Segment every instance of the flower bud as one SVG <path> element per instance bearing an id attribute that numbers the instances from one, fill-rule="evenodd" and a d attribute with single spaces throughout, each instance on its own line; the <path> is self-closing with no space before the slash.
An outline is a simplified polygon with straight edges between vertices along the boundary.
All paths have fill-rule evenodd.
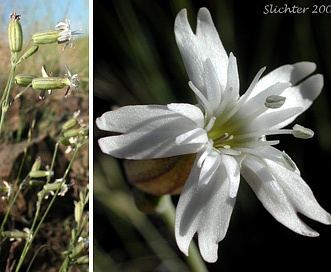
<path id="1" fill-rule="evenodd" d="M 49 183 L 44 185 L 44 190 L 47 191 L 55 191 L 60 188 L 62 187 L 62 186 L 61 182 L 52 182 L 54 183 Z"/>
<path id="2" fill-rule="evenodd" d="M 73 249 L 70 255 L 69 256 L 71 259 L 76 257 L 85 249 L 84 244 L 84 242 L 81 242 L 77 244 Z"/>
<path id="3" fill-rule="evenodd" d="M 32 38 L 33 42 L 37 45 L 41 45 L 48 44 L 57 43 L 58 41 L 59 35 L 59 31 L 57 30 L 45 30 L 47 31 L 38 32 L 33 34 Z"/>
<path id="4" fill-rule="evenodd" d="M 27 232 L 25 232 L 17 230 L 12 230 L 14 231 L 4 231 L 2 234 L 3 236 L 7 238 L 18 239 L 25 239 L 29 238 L 29 233 Z"/>
<path id="5" fill-rule="evenodd" d="M 77 137 L 79 134 L 80 136 L 81 130 L 79 129 L 71 129 L 69 130 L 64 132 L 63 136 L 66 138 Z"/>
<path id="6" fill-rule="evenodd" d="M 24 60 L 25 60 L 37 52 L 39 48 L 39 46 L 35 45 L 33 46 L 22 55 L 18 62 L 19 63 L 23 61 Z"/>
<path id="7" fill-rule="evenodd" d="M 10 14 L 10 22 L 8 28 L 8 33 L 9 45 L 11 52 L 16 53 L 16 52 L 20 52 L 22 48 L 23 38 L 23 33 L 22 28 L 20 22 L 21 15 L 16 15 L 16 13 L 15 12 Z"/>
<path id="8" fill-rule="evenodd" d="M 16 75 L 14 80 L 16 85 L 23 87 L 26 87 L 32 84 L 32 80 L 37 77 L 33 75 L 23 74 L 19 74 L 17 75 Z"/>
<path id="9" fill-rule="evenodd" d="M 32 178 L 43 178 L 49 176 L 51 172 L 49 171 L 38 170 L 34 171 L 30 171 L 29 176 Z"/>
<path id="10" fill-rule="evenodd" d="M 79 227 L 81 220 L 81 216 L 83 212 L 84 208 L 84 206 L 83 202 L 80 201 L 75 203 L 74 216 L 76 222 Z"/>
<path id="11" fill-rule="evenodd" d="M 57 89 L 61 89 L 67 86 L 70 86 L 70 81 L 68 78 L 52 77 L 37 77 L 32 80 L 32 88 L 38 90 L 44 90 Z"/>
<path id="12" fill-rule="evenodd" d="M 40 157 L 37 157 L 37 158 L 31 168 L 31 171 L 36 171 L 40 170 L 41 165 L 41 161 Z"/>
<path id="13" fill-rule="evenodd" d="M 30 186 L 38 186 L 46 184 L 45 183 L 45 181 L 41 180 L 30 180 L 29 183 Z"/>
<path id="14" fill-rule="evenodd" d="M 166 158 L 146 160 L 128 160 L 124 161 L 124 168 L 129 182 L 134 186 L 143 191 L 153 195 L 176 194 L 180 193 L 190 172 L 195 159 L 195 154 L 188 154 L 190 155 L 185 155 Z"/>
<path id="15" fill-rule="evenodd" d="M 77 264 L 88 264 L 89 262 L 89 257 L 88 255 L 84 255 L 84 256 L 78 258 L 76 261 Z"/>
<path id="16" fill-rule="evenodd" d="M 71 143 L 68 138 L 61 137 L 59 141 L 62 145 L 66 146 L 70 146 L 71 144 Z"/>
<path id="17" fill-rule="evenodd" d="M 78 123 L 78 122 L 77 118 L 73 118 L 69 120 L 63 124 L 62 129 L 64 131 L 66 131 L 75 127 Z"/>

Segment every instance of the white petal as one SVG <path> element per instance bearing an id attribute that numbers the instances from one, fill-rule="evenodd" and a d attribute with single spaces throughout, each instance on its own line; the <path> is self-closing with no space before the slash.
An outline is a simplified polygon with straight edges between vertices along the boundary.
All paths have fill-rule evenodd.
<path id="1" fill-rule="evenodd" d="M 172 111 L 180 114 L 195 122 L 197 126 L 198 127 L 202 128 L 204 125 L 204 115 L 201 110 L 197 107 L 193 105 L 189 104 L 177 103 L 172 103 L 167 105 L 167 108 Z"/>
<path id="2" fill-rule="evenodd" d="M 258 94 L 252 97 L 248 98 L 248 99 L 239 110 L 237 114 L 237 118 L 241 119 L 253 114 L 257 111 L 263 109 L 261 110 L 266 109 L 265 104 L 266 99 L 270 96 L 273 95 L 280 95 L 286 88 L 290 87 L 290 83 L 286 82 L 280 83 L 282 82 L 278 82 L 268 87 L 268 88 L 262 91 Z M 269 112 L 275 112 L 274 108 Z M 260 114 L 263 115 L 264 113 Z M 281 109 L 283 109 L 282 106 Z"/>
<path id="3" fill-rule="evenodd" d="M 300 107 L 301 111 L 292 117 L 280 123 L 276 126 L 275 126 L 270 129 L 276 129 L 284 127 L 289 124 L 293 122 L 295 118 L 303 112 L 310 107 L 313 102 L 318 96 L 320 94 L 324 84 L 323 75 L 317 74 L 310 77 L 298 85 L 287 89 L 280 95 L 286 97 L 286 101 L 284 105 L 280 108 L 276 110 L 298 107 Z"/>
<path id="4" fill-rule="evenodd" d="M 205 162 L 202 167 L 197 167 L 197 164 L 201 155 L 200 154 L 195 161 L 188 179 L 185 184 L 179 199 L 176 210 L 175 231 L 175 235 L 178 246 L 184 254 L 188 255 L 188 249 L 191 241 L 199 226 L 200 220 L 203 215 L 203 211 L 206 201 L 204 195 L 205 189 L 209 183 L 210 186 L 210 179 L 214 177 L 215 173 L 219 166 L 220 161 L 218 156 L 210 156 Z M 207 172 L 209 175 L 205 176 Z M 203 175 L 200 174 L 204 171 Z"/>
<path id="5" fill-rule="evenodd" d="M 225 172 L 225 178 L 227 177 L 229 181 L 230 188 L 229 195 L 231 198 L 235 198 L 237 196 L 237 192 L 239 187 L 240 179 L 240 170 L 239 165 L 233 156 L 223 155 L 221 157 L 221 165 L 223 165 L 223 168 Z"/>
<path id="6" fill-rule="evenodd" d="M 275 178 L 282 188 L 287 196 L 292 202 L 295 209 L 302 214 L 314 220 L 324 224 L 331 224 L 331 215 L 324 210 L 318 203 L 313 194 L 310 188 L 300 176 L 296 173 L 275 162 L 270 160 L 266 160 L 267 165 L 271 173 Z"/>
<path id="7" fill-rule="evenodd" d="M 231 95 L 231 100 L 234 100 L 238 98 L 239 96 L 239 77 L 237 63 L 235 56 L 231 53 L 230 53 L 229 57 L 229 61 L 227 71 L 227 80 L 226 91 L 230 91 L 231 89 L 231 93 L 228 95 Z"/>
<path id="8" fill-rule="evenodd" d="M 283 151 L 281 151 L 271 146 L 261 146 L 263 147 L 255 148 L 239 148 L 238 150 L 244 153 L 253 155 L 261 159 L 261 160 L 266 159 L 274 161 L 282 165 L 292 171 L 300 175 L 300 172 L 293 160 Z"/>
<path id="9" fill-rule="evenodd" d="M 176 41 L 183 59 L 189 78 L 198 89 L 204 89 L 203 70 L 204 63 L 208 58 L 211 60 L 214 67 L 219 78 L 219 81 L 224 90 L 226 83 L 226 71 L 228 62 L 228 58 L 212 20 L 210 13 L 206 8 L 201 8 L 198 13 L 196 35 L 193 33 L 188 21 L 186 9 L 181 10 L 177 16 L 175 22 L 175 33 Z"/>
<path id="10" fill-rule="evenodd" d="M 298 217 L 297 212 L 304 212 L 314 219 L 318 221 L 326 223 L 327 222 L 331 223 L 331 219 L 327 213 L 323 211 L 312 196 L 312 195 L 302 180 L 300 181 L 292 176 L 293 175 L 299 176 L 293 172 L 291 175 L 287 175 L 287 180 L 278 176 L 274 176 L 275 172 L 272 168 L 270 164 L 266 165 L 263 161 L 253 156 L 248 155 L 243 161 L 241 171 L 242 174 L 266 209 L 271 213 L 276 220 L 297 233 L 308 236 L 318 236 L 318 233 L 309 227 Z M 312 210 L 319 213 L 314 217 L 307 210 L 307 206 L 303 203 L 307 200 L 310 204 L 314 204 Z M 281 166 L 282 167 L 277 169 L 288 174 L 289 170 Z M 302 200 L 297 199 L 298 195 L 302 197 Z M 289 185 L 285 187 L 284 182 Z"/>
<path id="11" fill-rule="evenodd" d="M 301 80 L 311 74 L 316 68 L 315 63 L 309 62 L 299 62 L 292 65 L 289 64 L 279 67 L 260 79 L 252 93 L 252 96 L 257 94 L 272 85 L 278 82 L 289 82 L 293 85 L 297 84 Z"/>
<path id="12" fill-rule="evenodd" d="M 204 64 L 204 72 L 203 74 L 204 78 L 204 82 L 206 90 L 206 98 L 211 106 L 211 110 L 210 108 L 209 111 L 214 113 L 220 104 L 222 96 L 222 92 L 220 84 L 217 76 L 216 71 L 210 59 L 207 59 L 205 63 Z M 206 111 L 208 110 L 207 108 Z"/>
<path id="13" fill-rule="evenodd" d="M 198 113 L 200 109 L 194 106 L 186 104 L 171 104 L 169 107 L 165 106 L 127 106 L 111 112 L 107 112 L 97 119 L 97 126 L 101 129 L 117 132 L 121 132 L 125 134 L 101 138 L 98 142 L 101 149 L 104 153 L 120 158 L 133 159 L 139 159 L 158 158 L 198 152 L 208 142 L 208 138 L 203 128 L 199 128 L 197 125 L 203 123 L 203 116 L 201 113 L 202 120 L 199 120 Z M 175 144 L 177 137 L 183 137 L 180 145 Z M 192 119 L 187 113 L 192 113 Z M 187 135 L 191 136 L 190 141 Z M 175 109 L 176 111 L 170 110 Z"/>
<path id="14" fill-rule="evenodd" d="M 151 124 L 160 122 L 161 119 L 163 123 L 164 122 L 168 122 L 172 119 L 178 119 L 178 114 L 168 109 L 167 106 L 157 105 L 140 105 L 136 106 L 127 106 L 111 111 L 106 112 L 100 117 L 96 119 L 96 124 L 99 129 L 114 132 L 124 133 L 132 129 L 140 128 L 143 124 Z M 185 107 L 185 104 L 180 104 L 184 107 Z M 141 129 L 147 129 L 146 127 Z"/>
<path id="15" fill-rule="evenodd" d="M 239 181 L 238 169 L 239 167 L 232 157 L 220 155 L 216 151 L 212 151 L 203 164 L 202 168 L 195 167 L 185 185 L 178 204 L 176 214 L 176 225 L 175 230 L 177 243 L 183 252 L 187 254 L 189 245 L 195 233 L 198 233 L 199 246 L 201 254 L 205 261 L 210 262 L 215 262 L 217 258 L 218 243 L 224 238 L 228 228 L 230 219 L 235 202 L 235 198 L 230 197 L 231 186 Z"/>
<path id="16" fill-rule="evenodd" d="M 302 108 L 300 107 L 289 108 L 287 109 L 281 107 L 280 110 L 276 109 L 270 109 L 265 112 L 253 120 L 252 120 L 250 124 L 246 126 L 247 132 L 252 131 L 263 131 L 268 129 L 271 130 L 283 127 L 282 124 L 283 124 L 289 120 L 291 120 L 297 116 L 302 112 Z"/>

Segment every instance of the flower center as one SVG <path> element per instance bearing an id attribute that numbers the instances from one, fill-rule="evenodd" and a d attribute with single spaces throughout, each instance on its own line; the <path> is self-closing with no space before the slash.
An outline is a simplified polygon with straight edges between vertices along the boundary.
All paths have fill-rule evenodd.
<path id="1" fill-rule="evenodd" d="M 234 155 L 240 155 L 243 149 L 259 147 L 269 145 L 275 145 L 280 142 L 277 140 L 267 140 L 265 136 L 280 134 L 292 134 L 295 138 L 307 139 L 313 137 L 313 131 L 307 128 L 305 128 L 299 125 L 294 125 L 293 129 L 272 129 L 268 128 L 260 129 L 254 129 L 251 125 L 253 121 L 267 110 L 280 108 L 285 103 L 285 97 L 273 95 L 266 98 L 266 102 L 246 116 L 241 113 L 237 114 L 240 110 L 234 111 L 232 109 L 223 111 L 219 116 L 210 118 L 205 128 L 209 139 L 213 142 L 212 147 L 221 152 Z"/>

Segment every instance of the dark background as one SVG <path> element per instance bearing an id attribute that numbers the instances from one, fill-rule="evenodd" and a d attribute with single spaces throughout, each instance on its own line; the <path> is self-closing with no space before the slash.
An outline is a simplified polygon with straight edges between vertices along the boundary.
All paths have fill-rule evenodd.
<path id="1" fill-rule="evenodd" d="M 193 94 L 187 86 L 188 78 L 175 42 L 173 27 L 176 14 L 183 8 L 187 8 L 191 24 L 195 30 L 197 10 L 201 7 L 207 7 L 210 11 L 224 46 L 228 53 L 232 51 L 237 58 L 242 92 L 246 90 L 254 76 L 261 67 L 267 66 L 267 72 L 284 64 L 307 60 L 317 63 L 317 73 L 323 73 L 325 81 L 323 91 L 311 108 L 296 120 L 296 122 L 315 131 L 315 138 L 308 140 L 301 140 L 288 136 L 277 137 L 282 141 L 276 148 L 286 151 L 298 165 L 303 177 L 311 188 L 322 207 L 331 212 L 331 182 L 329 172 L 331 165 L 330 81 L 331 77 L 331 13 L 312 14 L 313 5 L 331 5 L 329 1 L 205 1 L 118 0 L 118 1 L 94 1 L 94 118 L 117 105 L 121 106 L 129 104 L 164 104 L 172 102 L 194 102 Z M 331 227 L 303 218 L 311 227 L 320 233 L 320 237 L 312 238 L 301 236 L 289 230 L 275 220 L 262 206 L 246 183 L 242 179 L 236 204 L 227 235 L 219 245 L 219 259 L 217 263 L 208 265 L 209 271 L 240 271 L 247 268 L 251 271 L 288 270 L 293 267 L 297 271 L 327 271 L 330 267 Z M 126 184 L 121 173 L 121 162 L 101 153 L 95 141 L 106 134 L 94 127 L 94 242 L 95 246 L 94 261 L 95 271 L 171 271 L 161 265 L 171 257 L 160 260 L 139 230 L 138 224 L 132 223 L 135 219 L 127 214 L 112 204 L 121 197 L 121 192 L 125 192 L 124 202 L 131 197 L 130 189 Z M 165 243 L 170 246 L 175 254 L 174 260 L 182 258 L 171 235 L 158 216 L 147 216 L 160 232 L 161 239 L 159 243 Z M 263 14 L 266 4 L 309 7 L 305 14 Z"/>

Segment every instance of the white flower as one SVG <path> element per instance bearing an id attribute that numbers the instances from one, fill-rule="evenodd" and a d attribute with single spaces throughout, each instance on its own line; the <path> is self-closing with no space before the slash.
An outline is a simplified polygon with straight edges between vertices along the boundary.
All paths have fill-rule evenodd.
<path id="1" fill-rule="evenodd" d="M 261 78 L 264 68 L 259 71 L 244 95 L 239 96 L 239 79 L 236 59 L 232 53 L 227 55 L 212 21 L 211 15 L 205 7 L 199 10 L 196 33 L 193 33 L 187 19 L 186 10 L 182 10 L 178 15 L 175 22 L 175 37 L 190 79 L 189 85 L 195 94 L 199 105 L 181 104 L 170 104 L 163 106 L 152 105 L 128 106 L 105 113 L 95 121 L 100 129 L 120 133 L 99 140 L 99 146 L 104 153 L 120 158 L 133 159 L 143 159 L 160 158 L 193 153 L 197 153 L 196 161 L 180 196 L 176 211 L 175 233 L 178 246 L 186 255 L 193 236 L 197 233 L 200 251 L 206 262 L 215 262 L 217 258 L 218 243 L 225 237 L 235 202 L 241 174 L 251 187 L 266 209 L 281 223 L 297 233 L 308 236 L 318 236 L 317 232 L 308 227 L 298 216 L 298 212 L 312 219 L 325 224 L 331 224 L 331 217 L 317 202 L 311 190 L 301 177 L 298 168 L 288 155 L 273 147 L 279 141 L 267 140 L 266 136 L 278 134 L 291 134 L 299 138 L 310 138 L 314 132 L 296 124 L 292 129 L 283 129 L 310 106 L 323 87 L 323 76 L 318 74 L 308 77 L 315 69 L 315 63 L 305 62 L 282 66 Z"/>
<path id="2" fill-rule="evenodd" d="M 76 35 L 83 34 L 78 31 L 79 30 L 71 31 L 70 26 L 70 20 L 66 18 L 65 21 L 66 22 L 59 22 L 55 27 L 59 29 L 60 30 L 58 38 L 58 43 L 65 43 L 65 46 L 64 46 L 62 51 L 64 51 L 67 46 L 74 47 L 74 43 L 72 42 L 71 41 L 74 35 Z"/>
<path id="3" fill-rule="evenodd" d="M 50 195 L 54 196 L 55 192 L 59 189 L 58 195 L 63 197 L 66 193 L 68 190 L 68 186 L 62 178 L 58 179 L 57 179 L 52 183 L 45 184 L 43 187 L 43 191 L 44 189 L 46 196 L 43 198 L 48 199 L 49 195 Z"/>
<path id="4" fill-rule="evenodd" d="M 66 71 L 67 71 L 66 75 L 70 82 L 70 85 L 69 85 L 65 94 L 65 98 L 66 97 L 70 95 L 72 90 L 77 90 L 79 85 L 79 78 L 78 74 L 74 74 L 72 75 L 67 65 L 65 65 Z"/>

